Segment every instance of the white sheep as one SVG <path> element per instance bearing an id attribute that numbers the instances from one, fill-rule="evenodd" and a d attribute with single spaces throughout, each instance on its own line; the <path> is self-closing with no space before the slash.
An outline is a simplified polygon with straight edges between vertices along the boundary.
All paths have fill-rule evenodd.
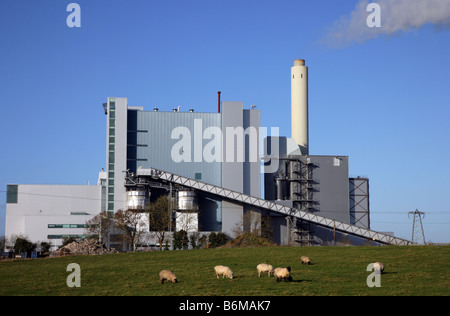
<path id="1" fill-rule="evenodd" d="M 165 280 L 169 281 L 173 283 L 177 283 L 177 278 L 173 272 L 169 270 L 164 270 L 159 273 L 161 284 L 164 284 L 164 280 Z"/>
<path id="2" fill-rule="evenodd" d="M 383 263 L 379 262 L 375 262 L 373 265 L 374 271 L 379 273 L 383 273 L 384 269 L 384 267 Z"/>
<path id="3" fill-rule="evenodd" d="M 304 264 L 310 265 L 311 263 L 310 259 L 308 258 L 310 257 L 305 256 L 301 256 L 301 263 Z"/>
<path id="4" fill-rule="evenodd" d="M 269 264 L 262 263 L 257 266 L 258 276 L 259 277 L 262 275 L 260 274 L 267 271 L 269 278 L 272 273 L 273 275 L 273 266 Z"/>
<path id="5" fill-rule="evenodd" d="M 290 275 L 291 269 L 291 267 L 289 266 L 285 268 L 283 268 L 279 267 L 274 270 L 274 273 L 273 273 L 276 278 L 277 283 L 278 282 L 282 280 L 287 281 L 292 281 L 292 276 Z"/>
<path id="6" fill-rule="evenodd" d="M 218 279 L 221 274 L 223 278 L 226 277 L 233 279 L 233 273 L 231 269 L 229 267 L 221 265 L 218 265 L 214 267 L 215 273 Z"/>

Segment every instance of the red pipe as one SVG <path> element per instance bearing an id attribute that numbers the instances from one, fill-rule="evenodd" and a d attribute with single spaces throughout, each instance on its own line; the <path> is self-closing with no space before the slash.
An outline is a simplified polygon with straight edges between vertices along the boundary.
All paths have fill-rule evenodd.
<path id="1" fill-rule="evenodd" d="M 216 92 L 218 93 L 218 113 L 220 113 L 220 97 L 221 91 Z"/>

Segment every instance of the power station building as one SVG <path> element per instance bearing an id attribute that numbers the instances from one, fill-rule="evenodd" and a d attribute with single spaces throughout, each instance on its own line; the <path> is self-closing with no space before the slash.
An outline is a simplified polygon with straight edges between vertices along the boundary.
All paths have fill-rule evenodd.
<path id="1" fill-rule="evenodd" d="M 177 108 L 170 111 L 160 111 L 156 108 L 151 111 L 146 111 L 141 107 L 129 107 L 126 98 L 108 98 L 108 102 L 104 105 L 108 123 L 107 130 L 107 211 L 114 212 L 120 209 L 140 207 L 144 208 L 146 203 L 159 194 L 164 194 L 167 190 L 159 185 L 132 185 L 130 177 L 137 174 L 137 170 L 152 168 L 169 171 L 182 176 L 259 197 L 261 192 L 259 144 L 260 110 L 243 108 L 242 102 L 220 102 L 221 111 L 216 113 L 198 113 L 191 109 L 184 112 Z M 229 233 L 242 215 L 244 206 L 232 204 L 210 196 L 208 197 L 195 193 L 199 211 L 198 226 L 202 231 L 221 231 Z M 174 193 L 180 188 L 173 186 Z M 252 154 L 253 149 L 253 159 L 248 159 Z"/>
<path id="2" fill-rule="evenodd" d="M 206 232 L 221 231 L 231 236 L 236 225 L 244 226 L 248 214 L 260 221 L 261 217 L 270 218 L 271 238 L 280 245 L 367 244 L 408 244 L 408 241 L 370 230 L 368 178 L 348 178 L 348 156 L 317 156 L 309 154 L 308 115 L 308 69 L 303 60 L 296 60 L 291 70 L 291 116 L 292 138 L 267 134 L 267 129 L 260 126 L 261 111 L 252 107 L 244 110 L 244 103 L 221 101 L 218 94 L 218 112 L 204 113 L 178 107 L 163 112 L 156 108 L 149 111 L 139 106 L 129 106 L 127 98 L 108 98 L 103 106 L 107 121 L 106 144 L 106 171 L 100 172 L 97 186 L 73 186 L 7 185 L 6 237 L 15 234 L 25 234 L 33 241 L 49 241 L 57 247 L 65 236 L 82 236 L 86 220 L 103 211 L 113 213 L 119 210 L 144 208 L 147 203 L 162 195 L 170 194 L 176 201 L 174 216 L 175 229 Z M 261 176 L 264 172 L 264 197 L 261 196 Z"/>

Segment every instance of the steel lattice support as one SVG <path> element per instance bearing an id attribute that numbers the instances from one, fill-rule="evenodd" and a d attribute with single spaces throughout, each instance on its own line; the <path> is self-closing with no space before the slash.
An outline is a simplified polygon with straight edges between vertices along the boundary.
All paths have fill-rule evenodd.
<path id="1" fill-rule="evenodd" d="M 408 216 L 413 215 L 413 220 L 412 235 L 411 239 L 412 241 L 417 240 L 417 243 L 421 244 L 420 240 L 424 244 L 426 244 L 425 239 L 422 221 L 422 218 L 424 218 L 425 214 L 424 212 L 418 211 L 417 208 L 414 212 L 410 212 L 409 211 Z"/>

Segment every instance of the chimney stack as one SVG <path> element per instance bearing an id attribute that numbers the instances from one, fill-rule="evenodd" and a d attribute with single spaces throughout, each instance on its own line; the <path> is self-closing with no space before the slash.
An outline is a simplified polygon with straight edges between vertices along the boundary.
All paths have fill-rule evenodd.
<path id="1" fill-rule="evenodd" d="M 291 67 L 291 137 L 295 139 L 296 143 L 300 146 L 301 154 L 304 155 L 309 155 L 309 147 L 308 143 L 309 139 L 308 130 L 308 67 L 305 66 L 305 60 L 298 59 L 294 61 L 294 66 Z"/>

